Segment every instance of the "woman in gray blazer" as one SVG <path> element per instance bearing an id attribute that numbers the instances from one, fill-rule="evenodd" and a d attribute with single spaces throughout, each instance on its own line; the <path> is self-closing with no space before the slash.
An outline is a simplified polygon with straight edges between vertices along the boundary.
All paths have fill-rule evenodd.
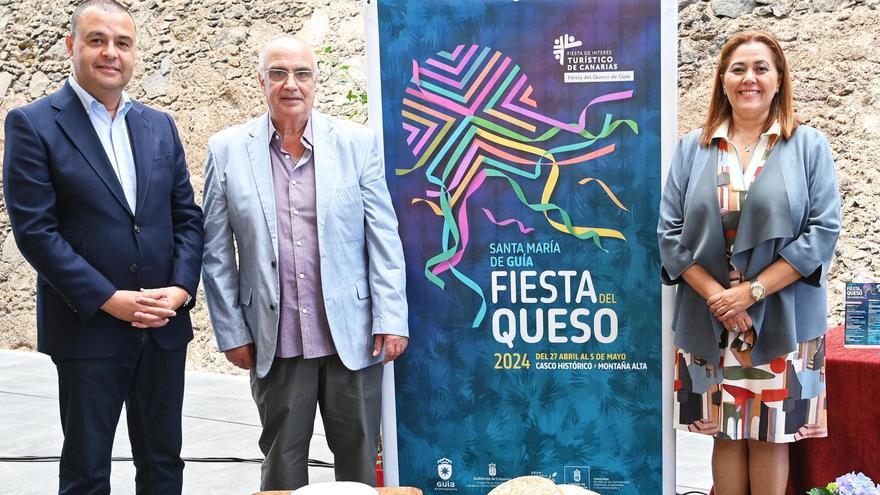
<path id="1" fill-rule="evenodd" d="M 794 118 L 790 71 L 779 42 L 771 34 L 759 31 L 736 34 L 721 48 L 708 115 L 702 128 L 687 134 L 677 146 L 661 203 L 658 230 L 663 282 L 677 286 L 673 324 L 675 335 L 675 427 L 715 437 L 711 466 L 717 495 L 756 493 L 784 494 L 788 475 L 788 443 L 805 438 L 826 436 L 825 387 L 826 276 L 840 229 L 840 203 L 832 155 L 825 136 Z"/>

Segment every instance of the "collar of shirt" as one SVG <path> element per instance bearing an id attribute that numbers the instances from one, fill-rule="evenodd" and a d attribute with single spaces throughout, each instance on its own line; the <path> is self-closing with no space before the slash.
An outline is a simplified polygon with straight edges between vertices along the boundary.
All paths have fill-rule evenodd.
<path id="1" fill-rule="evenodd" d="M 309 118 L 300 141 L 307 150 L 312 151 L 313 134 L 312 133 L 311 118 Z M 283 147 L 280 143 L 281 138 L 270 116 L 269 117 L 269 135 L 270 141 L 275 140 L 279 141 L 279 149 L 283 149 Z"/>
<path id="2" fill-rule="evenodd" d="M 70 85 L 79 98 L 89 116 L 96 115 L 110 123 L 113 120 L 105 106 L 101 103 L 77 83 L 72 75 L 67 79 Z M 115 116 L 124 119 L 132 104 L 131 99 L 124 90 L 121 95 L 120 103 Z"/>
<path id="3" fill-rule="evenodd" d="M 721 123 L 712 136 L 712 140 L 719 139 L 728 139 L 730 123 L 729 119 L 725 121 Z M 781 128 L 779 122 L 775 120 L 768 130 L 762 133 L 759 139 L 773 135 L 779 136 L 781 133 Z"/>
<path id="4" fill-rule="evenodd" d="M 768 130 L 762 133 L 755 144 L 754 153 L 748 163 L 743 165 L 740 160 L 738 152 L 731 154 L 720 153 L 720 165 L 726 162 L 728 167 L 730 185 L 733 190 L 747 192 L 756 178 L 764 163 L 766 152 L 771 145 L 770 137 L 775 135 L 777 139 L 781 133 L 781 128 L 778 121 L 774 121 Z M 719 127 L 712 136 L 713 140 L 720 139 L 730 142 L 729 134 L 730 121 L 726 120 Z"/>

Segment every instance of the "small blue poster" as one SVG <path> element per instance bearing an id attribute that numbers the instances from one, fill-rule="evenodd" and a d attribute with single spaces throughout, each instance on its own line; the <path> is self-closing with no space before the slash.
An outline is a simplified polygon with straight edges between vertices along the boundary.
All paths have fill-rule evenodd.
<path id="1" fill-rule="evenodd" d="M 880 283 L 861 283 L 847 282 L 846 287 L 845 312 L 845 347 L 857 347 L 880 346 Z"/>

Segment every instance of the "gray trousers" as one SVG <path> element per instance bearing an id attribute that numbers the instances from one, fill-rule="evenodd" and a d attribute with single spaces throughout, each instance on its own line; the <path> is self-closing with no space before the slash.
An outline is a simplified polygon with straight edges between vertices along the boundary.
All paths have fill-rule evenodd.
<path id="1" fill-rule="evenodd" d="M 316 406 L 320 407 L 328 445 L 334 456 L 336 481 L 355 481 L 375 486 L 375 464 L 377 452 L 381 411 L 381 386 L 383 371 L 381 363 L 358 371 L 351 371 L 344 366 L 338 356 L 334 355 L 312 359 L 276 357 L 266 377 L 258 379 L 253 369 L 250 374 L 251 389 L 260 417 L 262 428 L 259 446 L 265 457 L 261 470 L 261 490 L 294 490 L 308 484 L 308 456 L 315 418 Z"/>

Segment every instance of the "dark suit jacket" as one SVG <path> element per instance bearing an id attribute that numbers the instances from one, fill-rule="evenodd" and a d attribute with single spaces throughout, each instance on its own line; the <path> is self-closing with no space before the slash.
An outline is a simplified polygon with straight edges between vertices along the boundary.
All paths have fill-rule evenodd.
<path id="1" fill-rule="evenodd" d="M 134 155 L 137 179 L 136 213 L 131 212 L 118 179 L 79 98 L 67 82 L 58 92 L 9 112 L 6 118 L 3 176 L 4 195 L 14 235 L 20 251 L 38 273 L 37 299 L 38 351 L 62 358 L 95 358 L 112 356 L 127 339 L 139 337 L 141 331 L 99 309 L 116 290 L 133 290 L 178 285 L 194 295 L 198 285 L 203 245 L 203 219 L 201 209 L 195 205 L 182 145 L 171 117 L 135 101 L 125 117 Z M 163 328 L 149 330 L 157 344 L 166 349 L 180 348 L 193 338 L 188 310 L 181 311 Z"/>

